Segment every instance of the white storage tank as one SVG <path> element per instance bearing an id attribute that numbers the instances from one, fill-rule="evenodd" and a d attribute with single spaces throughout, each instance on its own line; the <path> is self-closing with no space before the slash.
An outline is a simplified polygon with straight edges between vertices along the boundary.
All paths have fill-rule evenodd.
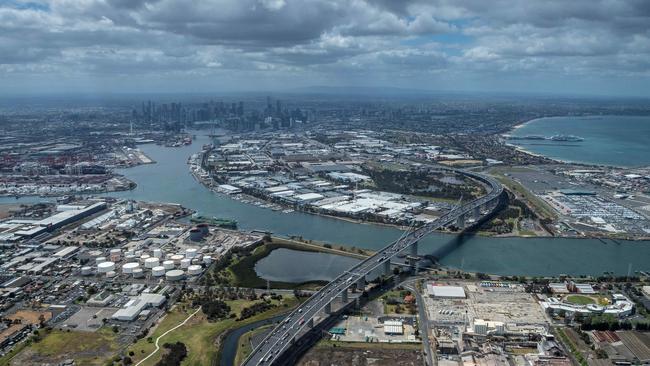
<path id="1" fill-rule="evenodd" d="M 100 273 L 105 273 L 116 270 L 115 269 L 115 264 L 114 262 L 107 261 L 100 263 L 97 266 L 97 271 Z"/>
<path id="2" fill-rule="evenodd" d="M 164 261 L 163 262 L 163 267 L 167 270 L 175 269 L 174 268 L 175 266 L 174 261 L 170 260 L 166 260 Z"/>
<path id="3" fill-rule="evenodd" d="M 157 266 L 152 268 L 152 275 L 155 277 L 160 277 L 164 275 L 165 275 L 165 268 L 162 266 Z"/>
<path id="4" fill-rule="evenodd" d="M 87 276 L 92 274 L 92 267 L 88 266 L 85 266 L 81 268 L 81 275 L 83 276 Z"/>
<path id="5" fill-rule="evenodd" d="M 147 259 L 151 258 L 151 256 L 147 254 L 142 254 L 140 257 L 140 261 L 144 263 Z"/>
<path id="6" fill-rule="evenodd" d="M 106 273 L 106 277 L 108 278 L 112 278 L 116 276 L 116 272 L 114 271 L 110 271 Z"/>
<path id="7" fill-rule="evenodd" d="M 197 254 L 198 250 L 194 248 L 188 248 L 185 252 L 185 256 L 188 258 L 194 258 Z"/>
<path id="8" fill-rule="evenodd" d="M 180 260 L 180 267 L 184 269 L 188 268 L 191 264 L 191 259 L 187 258 Z"/>
<path id="9" fill-rule="evenodd" d="M 181 260 L 185 257 L 182 255 L 177 254 L 173 255 L 169 258 L 176 264 L 180 264 Z"/>
<path id="10" fill-rule="evenodd" d="M 208 265 L 212 263 L 212 257 L 210 256 L 204 256 L 203 259 L 203 263 L 208 264 Z"/>
<path id="11" fill-rule="evenodd" d="M 130 262 L 136 260 L 136 256 L 133 254 L 126 254 L 125 257 L 126 260 Z"/>
<path id="12" fill-rule="evenodd" d="M 171 281 L 175 281 L 182 280 L 184 277 L 184 272 L 181 270 L 171 270 L 166 273 L 166 279 Z"/>
<path id="13" fill-rule="evenodd" d="M 153 257 L 158 258 L 162 258 L 163 254 L 161 249 L 159 248 L 157 248 L 153 250 Z"/>
<path id="14" fill-rule="evenodd" d="M 111 249 L 110 252 L 111 255 L 121 255 L 121 249 L 117 248 L 113 248 L 115 249 Z"/>
<path id="15" fill-rule="evenodd" d="M 95 258 L 95 263 L 98 264 L 103 263 L 101 262 L 106 262 L 106 258 L 102 256 L 100 256 Z"/>
<path id="16" fill-rule="evenodd" d="M 127 274 L 132 273 L 135 269 L 139 268 L 139 263 L 135 262 L 129 262 L 131 263 L 127 263 L 122 266 L 122 272 Z"/>
<path id="17" fill-rule="evenodd" d="M 145 268 L 151 268 L 155 267 L 159 265 L 159 262 L 157 258 L 147 258 L 144 262 L 144 263 Z"/>
<path id="18" fill-rule="evenodd" d="M 188 274 L 191 275 L 197 275 L 201 274 L 203 269 L 202 266 L 198 265 L 190 265 L 188 268 Z"/>
<path id="19" fill-rule="evenodd" d="M 134 278 L 140 278 L 144 277 L 144 273 L 142 268 L 135 268 L 134 270 L 133 268 L 132 274 Z"/>

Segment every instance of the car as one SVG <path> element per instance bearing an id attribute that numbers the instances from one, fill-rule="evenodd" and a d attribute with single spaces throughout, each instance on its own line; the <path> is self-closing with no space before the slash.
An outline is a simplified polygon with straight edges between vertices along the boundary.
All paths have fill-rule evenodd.
<path id="1" fill-rule="evenodd" d="M 301 309 L 298 309 L 298 313 L 302 313 L 303 309 L 302 311 L 302 307 Z"/>

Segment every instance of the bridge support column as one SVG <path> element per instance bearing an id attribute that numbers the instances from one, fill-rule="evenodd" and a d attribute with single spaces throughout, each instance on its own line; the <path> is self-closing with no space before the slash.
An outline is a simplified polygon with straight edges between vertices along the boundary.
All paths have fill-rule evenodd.
<path id="1" fill-rule="evenodd" d="M 457 227 L 462 230 L 465 226 L 465 219 L 464 215 L 459 215 L 457 219 L 456 224 Z"/>
<path id="2" fill-rule="evenodd" d="M 358 291 L 364 291 L 365 289 L 365 277 L 362 276 L 356 283 L 356 287 Z"/>
<path id="3" fill-rule="evenodd" d="M 410 247 L 410 255 L 415 256 L 417 256 L 418 252 L 418 242 L 414 242 Z"/>
<path id="4" fill-rule="evenodd" d="M 414 273 L 416 276 L 419 271 L 419 262 L 421 261 L 417 260 L 414 263 Z"/>
<path id="5" fill-rule="evenodd" d="M 480 204 L 478 207 L 477 205 L 474 209 L 473 216 L 474 214 L 474 218 L 477 222 L 480 218 L 481 210 Z"/>
<path id="6" fill-rule="evenodd" d="M 314 322 L 313 318 L 310 318 L 307 323 L 308 328 L 313 328 L 314 326 Z"/>
<path id="7" fill-rule="evenodd" d="M 331 314 L 332 312 L 331 306 L 331 302 L 328 302 L 325 306 L 324 310 L 326 314 Z"/>
<path id="8" fill-rule="evenodd" d="M 384 275 L 387 276 L 391 275 L 391 267 L 390 260 L 388 260 L 382 265 L 384 266 L 383 269 Z"/>
<path id="9" fill-rule="evenodd" d="M 342 302 L 345 304 L 348 302 L 348 293 L 347 288 L 346 290 L 342 292 L 341 297 Z"/>

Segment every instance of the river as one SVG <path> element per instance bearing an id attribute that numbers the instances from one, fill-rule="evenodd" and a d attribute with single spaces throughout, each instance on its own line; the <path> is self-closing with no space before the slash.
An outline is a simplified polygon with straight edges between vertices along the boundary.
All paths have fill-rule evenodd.
<path id="1" fill-rule="evenodd" d="M 199 150 L 202 145 L 210 142 L 209 137 L 199 135 L 191 146 L 172 148 L 155 145 L 142 145 L 142 150 L 158 163 L 120 170 L 125 176 L 139 184 L 134 190 L 108 194 L 117 197 L 140 200 L 178 203 L 206 215 L 237 219 L 240 228 L 245 230 L 256 229 L 270 231 L 279 236 L 299 235 L 307 239 L 372 249 L 379 249 L 401 236 L 401 231 L 395 228 L 371 224 L 359 224 L 337 219 L 299 212 L 285 213 L 239 202 L 224 195 L 214 193 L 197 182 L 190 174 L 186 163 L 189 156 Z M 458 236 L 435 233 L 420 241 L 419 254 L 446 254 L 439 259 L 443 265 L 466 270 L 505 275 L 555 275 L 560 274 L 583 275 L 598 275 L 606 271 L 622 274 L 626 274 L 630 265 L 632 270 L 650 270 L 650 241 L 603 241 L 592 239 L 543 238 L 494 238 L 475 236 L 460 240 Z M 276 255 L 274 265 L 269 265 L 261 275 L 269 277 L 278 275 L 285 271 L 292 259 Z M 43 200 L 37 197 L 29 197 L 18 200 L 11 198 L 0 198 L 0 202 L 31 202 Z"/>

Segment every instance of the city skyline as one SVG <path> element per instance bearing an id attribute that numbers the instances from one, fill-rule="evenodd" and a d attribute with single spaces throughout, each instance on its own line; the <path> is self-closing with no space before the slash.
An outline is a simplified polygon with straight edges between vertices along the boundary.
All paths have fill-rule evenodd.
<path id="1" fill-rule="evenodd" d="M 12 1 L 0 4 L 0 94 L 78 93 L 101 94 L 106 93 L 197 92 L 289 91 L 312 86 L 381 88 L 388 87 L 430 91 L 445 91 L 632 96 L 649 96 L 650 7 L 642 1 L 590 1 L 533 3 L 529 2 L 413 1 L 395 3 L 382 1 L 318 1 L 300 2 L 280 0 L 202 1 L 189 8 L 176 1 Z"/>

